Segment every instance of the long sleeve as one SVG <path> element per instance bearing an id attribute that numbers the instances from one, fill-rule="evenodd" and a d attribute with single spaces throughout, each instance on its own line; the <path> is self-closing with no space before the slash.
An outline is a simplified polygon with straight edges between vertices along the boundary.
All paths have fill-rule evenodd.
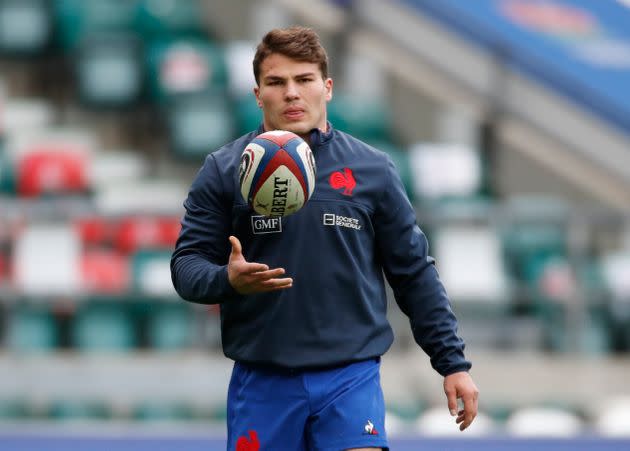
<path id="1" fill-rule="evenodd" d="M 182 221 L 182 228 L 171 259 L 171 275 L 174 286 L 178 294 L 187 301 L 206 304 L 215 304 L 239 296 L 228 282 L 227 266 L 230 250 L 228 238 L 231 230 L 230 215 L 231 201 L 223 189 L 221 177 L 215 158 L 210 154 L 194 180 L 187 198 L 184 203 L 185 211 Z"/>
<path id="2" fill-rule="evenodd" d="M 389 159 L 388 172 L 389 183 L 378 204 L 375 220 L 377 251 L 382 262 L 385 275 L 393 289 L 396 300 L 401 309 L 409 318 L 415 340 L 430 357 L 433 368 L 443 376 L 459 371 L 470 369 L 471 365 L 464 357 L 464 342 L 457 334 L 457 322 L 445 290 L 435 267 L 434 259 L 428 255 L 428 244 L 425 236 L 416 222 L 415 213 L 404 192 L 404 188 L 393 163 Z"/>

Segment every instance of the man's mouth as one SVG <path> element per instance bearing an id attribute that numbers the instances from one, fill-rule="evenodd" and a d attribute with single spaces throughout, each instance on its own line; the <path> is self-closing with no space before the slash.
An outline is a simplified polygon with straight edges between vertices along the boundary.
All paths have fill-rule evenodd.
<path id="1" fill-rule="evenodd" d="M 286 118 L 291 119 L 299 119 L 303 117 L 304 115 L 304 110 L 300 108 L 289 108 L 285 110 L 284 110 L 283 114 Z"/>

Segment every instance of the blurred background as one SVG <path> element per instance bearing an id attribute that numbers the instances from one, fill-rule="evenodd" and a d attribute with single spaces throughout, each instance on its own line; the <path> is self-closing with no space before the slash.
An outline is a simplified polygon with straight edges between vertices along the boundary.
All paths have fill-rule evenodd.
<path id="1" fill-rule="evenodd" d="M 337 0 L 0 0 L 0 431 L 12 433 L 36 428 L 128 428 L 224 434 L 226 390 L 232 363 L 221 354 L 217 308 L 181 302 L 171 286 L 169 263 L 188 187 L 207 153 L 258 126 L 261 118 L 253 96 L 252 59 L 257 42 L 271 27 L 301 24 L 316 28 L 329 52 L 335 90 L 328 117 L 334 125 L 389 153 L 395 160 L 452 300 L 482 396 L 479 417 L 465 436 L 550 437 L 630 437 L 630 87 L 630 5 L 622 0 Z M 413 340 L 408 322 L 391 300 L 390 316 L 398 337 L 383 361 L 382 379 L 388 406 L 388 427 L 391 437 L 459 435 L 447 411 L 441 380 Z"/>

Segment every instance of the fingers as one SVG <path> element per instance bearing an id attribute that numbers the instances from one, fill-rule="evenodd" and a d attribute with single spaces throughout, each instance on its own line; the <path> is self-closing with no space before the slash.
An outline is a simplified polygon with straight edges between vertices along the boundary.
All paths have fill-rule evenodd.
<path id="1" fill-rule="evenodd" d="M 261 291 L 272 291 L 284 289 L 292 287 L 293 279 L 291 278 L 275 278 L 261 282 Z"/>
<path id="2" fill-rule="evenodd" d="M 475 418 L 477 414 L 478 407 L 477 402 L 477 396 L 472 393 L 463 396 L 462 399 L 464 404 L 464 408 L 458 412 L 458 416 L 455 423 L 460 424 L 459 430 L 462 431 L 469 427 Z"/>
<path id="3" fill-rule="evenodd" d="M 242 246 L 238 238 L 234 236 L 230 236 L 229 241 L 232 247 L 229 259 L 228 268 L 228 278 L 230 283 L 237 292 L 241 294 L 248 294 L 272 291 L 290 288 L 293 282 L 292 278 L 279 278 L 286 273 L 283 268 L 279 268 L 269 269 L 268 265 L 260 263 L 247 262 L 242 253 Z"/>
<path id="4" fill-rule="evenodd" d="M 231 254 L 231 258 L 232 256 L 236 257 L 242 255 L 242 247 L 240 241 L 237 237 L 233 236 L 230 236 L 229 239 L 230 242 L 232 247 Z"/>
<path id="5" fill-rule="evenodd" d="M 454 388 L 450 388 L 445 390 L 445 393 L 447 397 L 447 402 L 449 411 L 451 415 L 451 416 L 455 416 L 457 413 L 457 394 L 455 389 Z"/>
<path id="6" fill-rule="evenodd" d="M 459 424 L 459 429 L 462 431 L 469 427 L 477 415 L 478 407 L 478 396 L 479 392 L 468 372 L 458 372 L 446 376 L 444 382 L 444 389 L 447 399 L 449 410 L 452 416 L 456 416 L 456 424 Z M 458 407 L 457 402 L 460 398 L 463 403 L 463 409 L 458 411 Z"/>

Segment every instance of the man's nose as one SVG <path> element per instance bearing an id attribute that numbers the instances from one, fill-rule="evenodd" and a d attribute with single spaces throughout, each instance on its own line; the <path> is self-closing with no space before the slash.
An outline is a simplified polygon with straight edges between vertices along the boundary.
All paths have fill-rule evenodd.
<path id="1" fill-rule="evenodd" d="M 288 100 L 292 100 L 298 98 L 299 98 L 299 92 L 297 84 L 294 82 L 290 82 L 286 84 L 285 96 Z"/>

